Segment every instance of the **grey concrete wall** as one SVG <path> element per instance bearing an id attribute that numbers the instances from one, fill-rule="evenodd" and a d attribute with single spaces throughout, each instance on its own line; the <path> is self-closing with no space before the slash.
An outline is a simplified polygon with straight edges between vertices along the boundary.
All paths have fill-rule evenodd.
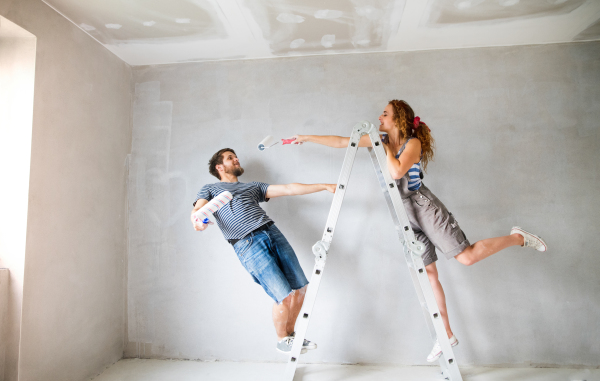
<path id="1" fill-rule="evenodd" d="M 94 376 L 122 357 L 125 326 L 124 320 L 126 259 L 126 160 L 131 145 L 131 98 L 130 93 L 131 69 L 111 53 L 74 25 L 39 0 L 7 0 L 0 2 L 0 14 L 38 37 L 37 45 L 27 243 L 25 261 L 20 358 L 18 362 L 18 380 L 84 380 Z M 17 358 L 13 355 L 6 363 L 6 381 L 17 381 Z"/>
<path id="2" fill-rule="evenodd" d="M 246 171 L 241 181 L 290 182 L 336 182 L 345 151 L 308 144 L 300 147 L 278 146 L 260 153 L 255 145 L 268 134 L 280 139 L 297 133 L 347 135 L 357 121 L 367 119 L 375 122 L 389 99 L 405 99 L 431 128 L 437 143 L 436 157 L 424 181 L 455 215 L 471 241 L 507 234 L 514 224 L 544 236 L 550 249 L 545 253 L 513 247 L 471 267 L 443 259 L 437 264 L 447 296 L 452 327 L 460 342 L 455 352 L 461 364 L 575 365 L 600 366 L 599 237 L 596 231 L 599 222 L 600 107 L 600 43 L 593 43 L 264 60 L 185 64 L 134 68 L 133 144 L 130 183 L 128 310 L 128 344 L 126 356 L 254 361 L 286 361 L 275 349 L 275 336 L 271 321 L 271 301 L 244 270 L 216 227 L 196 233 L 188 220 L 192 202 L 202 185 L 217 181 L 208 174 L 206 162 L 221 147 L 235 148 Z M 304 356 L 302 361 L 424 364 L 432 343 L 366 150 L 358 154 L 307 337 L 319 344 L 319 349 Z M 311 247 L 321 236 L 332 197 L 326 193 L 272 200 L 263 206 L 294 246 L 306 273 L 313 267 Z"/>

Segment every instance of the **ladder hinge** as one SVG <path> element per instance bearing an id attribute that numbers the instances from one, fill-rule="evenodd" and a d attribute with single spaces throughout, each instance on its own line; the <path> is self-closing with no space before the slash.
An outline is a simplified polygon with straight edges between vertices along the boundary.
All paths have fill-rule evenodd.
<path id="1" fill-rule="evenodd" d="M 327 252 L 329 247 L 329 243 L 322 241 L 318 241 L 313 245 L 312 250 L 316 258 L 314 259 L 317 261 L 325 261 L 327 256 Z"/>

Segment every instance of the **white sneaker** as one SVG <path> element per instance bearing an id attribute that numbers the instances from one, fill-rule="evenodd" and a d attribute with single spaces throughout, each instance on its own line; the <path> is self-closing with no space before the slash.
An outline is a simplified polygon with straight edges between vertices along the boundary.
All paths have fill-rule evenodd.
<path id="1" fill-rule="evenodd" d="M 523 247 L 532 247 L 539 251 L 544 252 L 547 250 L 547 245 L 542 239 L 542 238 L 532 234 L 522 229 L 521 227 L 516 226 L 511 229 L 510 234 L 518 234 L 522 235 L 524 239 L 524 243 Z"/>
<path id="2" fill-rule="evenodd" d="M 313 350 L 317 348 L 317 344 L 306 339 L 304 339 L 303 344 L 303 349 L 309 350 Z M 295 332 L 292 332 L 292 334 L 290 334 L 290 336 L 295 338 Z"/>
<path id="3" fill-rule="evenodd" d="M 292 347 L 293 347 L 294 337 L 290 336 L 288 336 L 277 342 L 276 349 L 281 352 L 287 354 L 291 353 Z M 303 347 L 301 350 L 301 354 L 307 353 L 307 349 Z"/>
<path id="4" fill-rule="evenodd" d="M 442 352 L 441 347 L 438 340 L 437 339 L 432 350 L 428 356 L 427 359 L 428 362 L 433 362 L 437 360 L 441 356 Z M 455 336 L 453 335 L 449 340 L 452 348 L 458 345 L 459 343 Z"/>

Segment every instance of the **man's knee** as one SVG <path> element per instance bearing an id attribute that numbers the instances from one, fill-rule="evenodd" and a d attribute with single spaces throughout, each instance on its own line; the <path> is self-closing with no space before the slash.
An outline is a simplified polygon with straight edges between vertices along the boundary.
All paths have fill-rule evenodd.
<path id="1" fill-rule="evenodd" d="M 304 297 L 306 293 L 308 285 L 305 285 L 305 286 L 297 290 L 296 291 L 299 297 Z"/>
<path id="2" fill-rule="evenodd" d="M 292 301 L 296 303 L 300 300 L 303 300 L 305 296 L 306 290 L 306 286 L 302 288 L 294 290 L 284 299 L 284 302 L 292 303 Z"/>
<path id="3" fill-rule="evenodd" d="M 286 296 L 281 302 L 280 304 L 284 305 L 289 307 L 289 306 L 291 303 L 292 299 L 294 296 L 294 292 L 292 292 Z"/>

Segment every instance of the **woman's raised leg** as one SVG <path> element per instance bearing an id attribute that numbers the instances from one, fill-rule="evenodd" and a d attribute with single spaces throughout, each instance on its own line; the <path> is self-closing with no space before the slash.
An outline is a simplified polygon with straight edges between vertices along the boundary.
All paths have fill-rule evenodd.
<path id="1" fill-rule="evenodd" d="M 460 263 L 469 266 L 482 260 L 510 246 L 517 246 L 530 247 L 542 252 L 547 251 L 547 246 L 542 238 L 524 230 L 520 226 L 516 226 L 511 229 L 510 235 L 506 236 L 486 239 L 479 241 L 468 247 L 455 257 Z"/>
<path id="2" fill-rule="evenodd" d="M 486 239 L 478 241 L 468 247 L 459 254 L 455 256 L 456 260 L 465 265 L 469 266 L 474 264 L 502 250 L 511 246 L 523 246 L 524 242 L 524 237 L 521 235 L 516 233 L 506 236 Z"/>

